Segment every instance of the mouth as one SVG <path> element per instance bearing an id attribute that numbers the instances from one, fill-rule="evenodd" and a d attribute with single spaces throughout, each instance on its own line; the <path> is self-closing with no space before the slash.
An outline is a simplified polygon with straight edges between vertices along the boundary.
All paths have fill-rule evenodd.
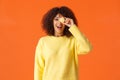
<path id="1" fill-rule="evenodd" d="M 55 26 L 59 29 L 62 29 L 62 26 Z"/>

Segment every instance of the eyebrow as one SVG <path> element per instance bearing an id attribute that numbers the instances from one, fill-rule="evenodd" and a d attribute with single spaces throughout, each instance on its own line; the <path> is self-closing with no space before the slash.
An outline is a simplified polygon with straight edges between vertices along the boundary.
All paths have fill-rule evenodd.
<path id="1" fill-rule="evenodd" d="M 58 16 L 54 18 L 60 18 Z"/>

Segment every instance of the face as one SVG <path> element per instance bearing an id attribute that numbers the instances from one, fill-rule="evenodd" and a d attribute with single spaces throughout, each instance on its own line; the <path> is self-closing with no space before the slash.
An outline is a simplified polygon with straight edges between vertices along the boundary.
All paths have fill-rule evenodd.
<path id="1" fill-rule="evenodd" d="M 54 19 L 53 22 L 55 34 L 56 37 L 58 35 L 59 36 L 63 35 L 63 30 L 64 32 L 65 25 L 58 20 L 63 17 L 61 14 L 57 14 Z"/>

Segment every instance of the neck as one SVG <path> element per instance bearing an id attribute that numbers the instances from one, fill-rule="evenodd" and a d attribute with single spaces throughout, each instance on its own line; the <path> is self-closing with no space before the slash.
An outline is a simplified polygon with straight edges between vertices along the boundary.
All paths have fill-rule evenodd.
<path id="1" fill-rule="evenodd" d="M 63 36 L 63 33 L 55 33 L 55 36 L 58 37 Z"/>

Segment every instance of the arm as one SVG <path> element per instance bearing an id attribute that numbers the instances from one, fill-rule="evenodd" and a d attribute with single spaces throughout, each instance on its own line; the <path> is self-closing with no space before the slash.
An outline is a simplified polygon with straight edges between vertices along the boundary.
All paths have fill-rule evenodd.
<path id="1" fill-rule="evenodd" d="M 78 55 L 79 54 L 85 54 L 91 51 L 92 47 L 92 46 L 87 38 L 82 34 L 78 28 L 74 23 L 73 19 L 64 17 L 64 19 L 65 19 L 62 23 L 69 27 L 69 30 L 75 38 L 75 49 Z"/>
<path id="2" fill-rule="evenodd" d="M 35 53 L 35 57 L 34 70 L 34 80 L 42 80 L 42 79 L 44 68 L 45 63 L 44 65 L 44 59 L 42 53 L 41 49 L 42 51 L 41 42 L 40 40 L 37 45 Z"/>
<path id="3" fill-rule="evenodd" d="M 76 42 L 76 47 L 75 45 L 77 53 L 80 54 L 85 54 L 91 51 L 92 50 L 92 46 L 89 41 L 80 31 L 76 25 L 72 25 L 69 29 L 69 30 L 75 38 Z"/>

